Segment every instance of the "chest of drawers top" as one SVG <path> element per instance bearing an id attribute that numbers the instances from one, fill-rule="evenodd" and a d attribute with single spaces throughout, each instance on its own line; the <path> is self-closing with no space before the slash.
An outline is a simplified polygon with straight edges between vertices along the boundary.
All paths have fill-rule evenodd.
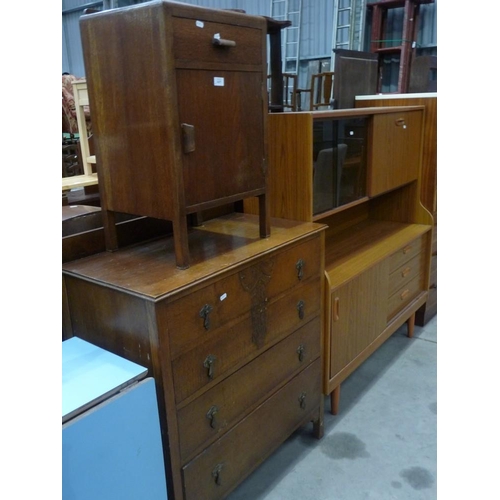
<path id="1" fill-rule="evenodd" d="M 324 230 L 325 226 L 317 223 L 298 222 L 280 219 L 271 219 L 273 233 L 269 238 L 260 238 L 258 216 L 235 213 L 208 221 L 202 226 L 192 229 L 188 236 L 193 262 L 188 270 L 180 270 L 176 267 L 174 251 L 173 238 L 169 237 L 112 252 L 106 252 L 82 259 L 65 263 L 63 267 L 63 275 L 73 276 L 150 300 L 157 301 L 173 296 L 180 297 L 184 291 L 192 291 L 193 286 L 203 286 L 211 280 L 220 278 L 224 273 L 242 269 L 246 264 L 250 265 L 257 259 L 299 242 Z M 307 255 L 312 260 L 320 260 L 321 255 Z"/>

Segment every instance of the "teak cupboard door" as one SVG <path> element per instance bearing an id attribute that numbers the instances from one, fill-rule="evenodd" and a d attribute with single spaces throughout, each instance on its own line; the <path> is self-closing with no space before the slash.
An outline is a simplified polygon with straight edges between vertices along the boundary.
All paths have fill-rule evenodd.
<path id="1" fill-rule="evenodd" d="M 330 352 L 330 378 L 332 378 L 342 370 L 374 340 L 386 326 L 387 312 L 387 297 L 388 281 L 387 262 L 383 261 L 331 292 L 331 308 L 332 314 Z"/>
<path id="2" fill-rule="evenodd" d="M 183 69 L 177 69 L 177 88 L 181 90 L 178 102 L 180 123 L 183 124 L 185 147 L 183 155 L 183 174 L 187 207 L 229 196 L 265 188 L 264 162 L 265 158 L 262 87 L 263 75 L 258 72 L 249 72 Z"/>
<path id="3" fill-rule="evenodd" d="M 371 132 L 371 152 L 369 156 L 371 163 L 368 176 L 368 196 L 372 197 L 408 183 L 418 178 L 421 154 L 422 136 L 422 112 L 417 110 L 374 115 Z"/>

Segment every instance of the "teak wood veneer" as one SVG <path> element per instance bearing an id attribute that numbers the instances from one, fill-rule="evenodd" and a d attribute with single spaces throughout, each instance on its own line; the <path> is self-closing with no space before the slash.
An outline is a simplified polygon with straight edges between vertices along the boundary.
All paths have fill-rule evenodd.
<path id="1" fill-rule="evenodd" d="M 431 214 L 420 202 L 424 106 L 398 106 L 328 111 L 284 113 L 269 115 L 269 188 L 272 216 L 305 221 L 320 221 L 328 226 L 325 234 L 324 337 L 323 389 L 331 398 L 331 413 L 336 414 L 339 409 L 340 384 L 406 321 L 408 328 L 408 337 L 412 337 L 416 311 L 425 303 L 428 293 L 433 221 Z M 350 138 L 358 136 L 357 169 L 363 174 L 355 186 L 357 194 L 352 201 L 317 212 L 315 208 L 316 141 L 323 140 L 326 128 L 317 126 L 329 121 L 336 122 L 337 135 L 326 142 L 335 149 L 340 143 L 355 144 Z M 256 206 L 249 200 L 244 203 L 246 212 L 256 212 Z M 360 134 L 358 128 L 360 118 L 365 122 L 366 132 Z M 338 176 L 331 176 L 342 181 L 342 170 Z"/>

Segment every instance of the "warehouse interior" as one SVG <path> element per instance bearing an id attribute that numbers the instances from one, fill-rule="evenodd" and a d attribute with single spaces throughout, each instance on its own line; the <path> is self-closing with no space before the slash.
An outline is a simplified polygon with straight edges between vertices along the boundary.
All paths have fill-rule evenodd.
<path id="1" fill-rule="evenodd" d="M 457 191 L 470 192 L 470 176 L 454 176 L 450 195 L 450 169 L 461 173 L 484 152 L 458 151 L 455 128 L 464 117 L 454 104 L 465 99 L 448 90 L 456 75 L 448 69 L 457 56 L 451 46 L 457 27 L 440 26 L 440 101 L 437 105 L 437 1 L 394 2 L 378 33 L 386 46 L 377 54 L 374 45 L 377 18 L 371 0 L 299 1 L 192 0 L 165 17 L 192 19 L 181 8 L 199 8 L 206 26 L 217 20 L 213 11 L 267 19 L 266 49 L 247 53 L 263 55 L 266 119 L 262 132 L 258 121 L 233 122 L 245 132 L 233 140 L 255 144 L 265 137 L 268 170 L 264 188 L 253 176 L 242 182 L 244 195 L 222 192 L 228 203 L 190 199 L 191 182 L 184 172 L 185 193 L 160 216 L 156 206 L 129 191 L 139 178 L 117 184 L 125 169 L 105 174 L 113 146 L 105 129 L 115 120 L 129 119 L 132 131 L 141 105 L 121 115 L 97 114 L 108 55 L 102 55 L 102 67 L 91 44 L 107 43 L 107 33 L 93 19 L 108 19 L 99 12 L 126 10 L 141 12 L 142 4 L 165 2 L 67 0 L 62 2 L 62 42 L 54 35 L 55 70 L 72 77 L 69 87 L 89 92 L 90 103 L 80 117 L 74 116 L 72 132 L 63 129 L 63 247 L 47 257 L 53 267 L 41 265 L 41 276 L 54 290 L 39 314 L 63 325 L 63 395 L 58 388 L 61 380 L 59 340 L 53 338 L 55 392 L 48 417 L 54 436 L 42 437 L 41 449 L 51 447 L 57 455 L 56 466 L 37 456 L 28 458 L 38 480 L 31 484 L 11 475 L 20 490 L 48 491 L 57 498 L 78 498 L 78 488 L 90 481 L 102 481 L 101 498 L 125 498 L 109 484 L 116 471 L 106 473 L 93 446 L 84 448 L 96 460 L 88 468 L 67 457 L 67 437 L 99 412 L 153 382 L 158 418 L 149 428 L 154 433 L 156 466 L 138 464 L 119 476 L 123 489 L 132 480 L 143 498 L 313 499 L 431 499 L 459 495 L 496 498 L 494 450 L 498 440 L 493 393 L 498 374 L 495 351 L 471 341 L 473 332 L 490 331 L 498 293 L 469 293 L 478 286 L 468 275 L 478 272 L 494 281 L 498 272 L 490 259 L 475 259 L 474 271 L 463 273 L 465 258 L 477 252 L 479 239 L 490 249 L 497 247 L 488 217 L 496 213 L 494 183 L 481 184 L 475 219 L 460 209 Z M 231 344 L 232 365 L 220 374 L 221 353 L 205 359 L 206 388 L 195 384 L 189 389 L 179 382 L 196 377 L 180 364 L 200 348 L 193 338 L 185 345 L 174 339 L 171 323 L 188 332 L 191 318 L 179 305 L 214 286 L 219 303 L 195 314 L 203 330 L 223 337 L 222 313 L 234 290 L 221 289 L 234 275 L 253 303 L 247 315 L 259 358 Z M 302 213 L 302 194 L 290 200 L 280 181 L 311 153 L 300 149 L 311 119 L 312 173 L 319 165 L 316 122 L 342 119 L 355 135 L 361 130 L 366 162 L 356 177 L 343 176 L 341 188 L 319 199 L 320 185 L 311 184 L 311 206 Z M 77 337 L 106 352 L 146 371 L 71 415 L 64 415 L 62 437 L 54 411 L 65 397 L 65 343 Z M 386 114 L 403 113 L 409 130 L 417 123 L 420 131 L 417 174 L 380 187 L 374 180 L 377 130 Z M 414 241 L 422 241 L 419 292 L 398 288 L 406 306 L 379 319 L 380 297 L 394 289 L 390 259 Z M 369 91 L 356 90 L 348 104 L 339 99 L 343 50 L 375 55 L 377 70 Z M 204 50 L 194 46 L 182 56 L 166 42 L 180 60 L 172 66 L 178 73 L 176 93 L 190 84 L 190 71 L 205 70 L 232 92 L 230 75 L 239 71 L 257 74 L 250 59 L 224 72 L 213 63 L 187 63 Z M 435 176 L 426 193 L 425 150 L 429 100 L 435 99 L 434 132 L 440 134 L 434 150 Z M 308 368 L 293 369 L 269 390 L 287 341 L 301 337 L 297 359 Z M 292 418 L 281 398 L 301 377 L 317 384 L 301 391 L 298 405 L 308 416 Z M 183 161 L 201 153 L 204 129 L 196 124 L 194 133 L 186 126 L 180 136 Z M 404 60 L 405 4 L 418 4 L 418 23 L 407 64 Z M 224 106 L 196 96 L 178 103 L 183 122 L 202 108 L 217 115 Z M 195 444 L 190 409 L 205 397 L 207 404 L 200 426 L 219 433 Z M 365 322 L 355 328 L 356 315 L 349 318 L 345 338 L 334 339 L 347 303 L 357 303 Z M 325 90 L 314 88 L 314 75 L 335 73 L 322 108 L 312 102 Z M 440 350 L 437 343 L 437 257 L 437 211 L 440 219 L 440 309 Z M 281 262 L 292 259 L 298 285 L 280 285 Z M 243 114 L 255 109 L 248 94 L 233 90 L 234 109 Z M 243 306 L 228 323 L 232 336 L 246 331 Z M 208 176 L 192 185 L 193 193 L 221 192 Z M 364 339 L 366 347 L 349 340 L 357 329 L 372 329 L 381 335 Z M 114 96 L 124 95 L 142 80 L 132 71 Z M 265 300 L 253 287 L 253 263 L 264 278 Z M 351 223 L 367 232 L 361 245 L 345 232 Z M 133 64 L 133 43 L 110 43 L 110 54 L 128 50 Z M 343 283 L 343 274 L 370 261 L 371 268 Z M 233 397 L 242 406 L 231 420 L 223 415 Z M 300 297 L 293 325 L 283 309 Z M 224 393 L 224 405 L 208 403 L 208 391 Z M 307 342 L 314 331 L 321 332 L 312 355 Z M 63 263 L 63 302 L 55 275 Z M 222 52 L 243 47 L 239 40 L 229 49 L 222 30 Z M 151 121 L 164 108 L 142 108 Z M 179 209 L 187 220 L 187 236 L 176 218 Z M 214 139 L 227 129 L 214 118 Z M 148 186 L 150 200 L 163 178 L 158 178 Z M 309 274 L 311 255 L 318 256 L 316 274 Z M 452 15 L 440 3 L 439 22 Z M 394 237 L 395 224 L 406 224 L 405 233 Z M 128 438 L 123 437 L 117 447 L 125 457 Z M 145 164 L 157 154 L 142 149 Z M 429 64 L 417 74 L 416 58 Z M 280 64 L 270 62 L 279 46 Z M 57 218 L 53 241 L 62 233 Z M 54 200 L 58 197 L 52 180 L 49 189 Z M 81 17 L 90 19 L 82 35 Z M 314 393 L 313 408 L 303 401 Z M 242 159 L 253 155 L 242 145 Z M 210 488 L 202 480 L 204 463 Z M 123 69 L 111 67 L 112 79 Z M 397 267 L 405 274 L 409 260 Z M 334 150 L 336 164 L 344 153 Z M 167 76 L 172 58 L 161 71 Z M 374 257 L 365 245 L 376 245 Z M 310 295 L 298 296 L 299 285 Z M 49 154 L 60 151 L 54 141 Z M 170 333 L 166 345 L 162 327 Z M 484 139 L 494 132 L 483 128 Z M 344 348 L 346 359 L 335 357 Z M 493 80 L 484 79 L 485 92 Z M 283 319 L 274 317 L 282 306 Z M 303 181 L 298 173 L 297 194 Z M 299 248 L 315 248 L 299 255 Z M 202 164 L 194 159 L 187 168 Z"/>

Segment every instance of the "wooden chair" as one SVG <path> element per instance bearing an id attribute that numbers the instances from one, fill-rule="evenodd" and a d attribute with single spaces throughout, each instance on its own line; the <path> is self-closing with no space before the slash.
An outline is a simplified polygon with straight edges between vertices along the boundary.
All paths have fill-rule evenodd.
<path id="1" fill-rule="evenodd" d="M 270 111 L 283 111 L 286 109 L 293 111 L 297 111 L 297 75 L 290 73 L 283 73 L 282 76 L 283 77 L 282 82 L 283 87 L 282 96 L 282 103 L 273 102 L 273 88 L 272 90 L 273 80 L 272 75 L 268 75 L 268 80 L 270 89 L 269 94 L 269 107 Z"/>
<path id="2" fill-rule="evenodd" d="M 297 106 L 298 110 L 301 110 L 302 98 L 302 93 L 309 93 L 309 110 L 312 111 L 324 107 L 333 107 L 333 95 L 332 95 L 334 76 L 334 72 L 323 72 L 321 73 L 313 74 L 311 78 L 310 89 L 297 89 Z"/>

